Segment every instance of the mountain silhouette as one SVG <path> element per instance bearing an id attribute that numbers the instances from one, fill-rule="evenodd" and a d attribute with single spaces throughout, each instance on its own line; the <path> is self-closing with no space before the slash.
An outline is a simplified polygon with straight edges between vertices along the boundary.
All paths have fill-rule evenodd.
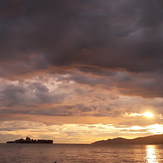
<path id="1" fill-rule="evenodd" d="M 132 139 L 127 139 L 119 137 L 117 138 L 105 140 L 95 141 L 97 142 L 92 143 L 92 145 L 103 145 L 118 144 L 150 144 L 148 145 L 153 144 L 163 144 L 163 134 L 159 134 L 161 135 L 153 135 L 144 137 L 140 137 Z"/>

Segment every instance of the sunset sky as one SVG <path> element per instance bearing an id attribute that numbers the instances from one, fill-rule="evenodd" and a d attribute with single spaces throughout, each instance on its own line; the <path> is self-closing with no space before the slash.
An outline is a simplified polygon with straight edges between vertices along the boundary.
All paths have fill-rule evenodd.
<path id="1" fill-rule="evenodd" d="M 14 140 L 28 136 L 35 139 L 53 139 L 55 143 L 91 143 L 98 140 L 118 137 L 131 138 L 163 133 L 163 0 L 1 0 L 0 3 L 0 142 L 3 143 L 9 140 Z"/>

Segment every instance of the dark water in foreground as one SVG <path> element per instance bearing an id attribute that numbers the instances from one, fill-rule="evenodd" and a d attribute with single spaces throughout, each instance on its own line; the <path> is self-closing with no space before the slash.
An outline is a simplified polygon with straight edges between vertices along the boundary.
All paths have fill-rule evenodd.
<path id="1" fill-rule="evenodd" d="M 122 145 L 101 146 L 79 145 L 71 145 L 41 144 L 0 144 L 0 163 L 55 163 L 53 162 L 62 163 L 124 163 L 122 162 L 133 163 L 135 162 L 140 163 L 163 163 L 163 145 L 126 145 L 128 146 Z"/>

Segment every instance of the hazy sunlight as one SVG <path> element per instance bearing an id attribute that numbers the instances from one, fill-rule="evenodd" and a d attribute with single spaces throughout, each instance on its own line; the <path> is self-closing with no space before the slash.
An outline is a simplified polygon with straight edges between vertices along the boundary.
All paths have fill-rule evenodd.
<path id="1" fill-rule="evenodd" d="M 146 112 L 142 114 L 144 115 L 143 116 L 150 118 L 153 118 L 154 115 L 150 112 Z"/>

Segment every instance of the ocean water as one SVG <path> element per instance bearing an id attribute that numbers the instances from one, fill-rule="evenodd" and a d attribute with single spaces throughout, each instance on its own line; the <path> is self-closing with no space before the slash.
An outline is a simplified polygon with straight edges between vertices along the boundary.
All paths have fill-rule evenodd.
<path id="1" fill-rule="evenodd" d="M 163 145 L 120 145 L 102 146 L 80 145 L 73 145 L 45 144 L 0 144 L 0 163 L 56 163 L 54 162 L 61 163 L 124 163 L 159 163 L 163 163 Z"/>

